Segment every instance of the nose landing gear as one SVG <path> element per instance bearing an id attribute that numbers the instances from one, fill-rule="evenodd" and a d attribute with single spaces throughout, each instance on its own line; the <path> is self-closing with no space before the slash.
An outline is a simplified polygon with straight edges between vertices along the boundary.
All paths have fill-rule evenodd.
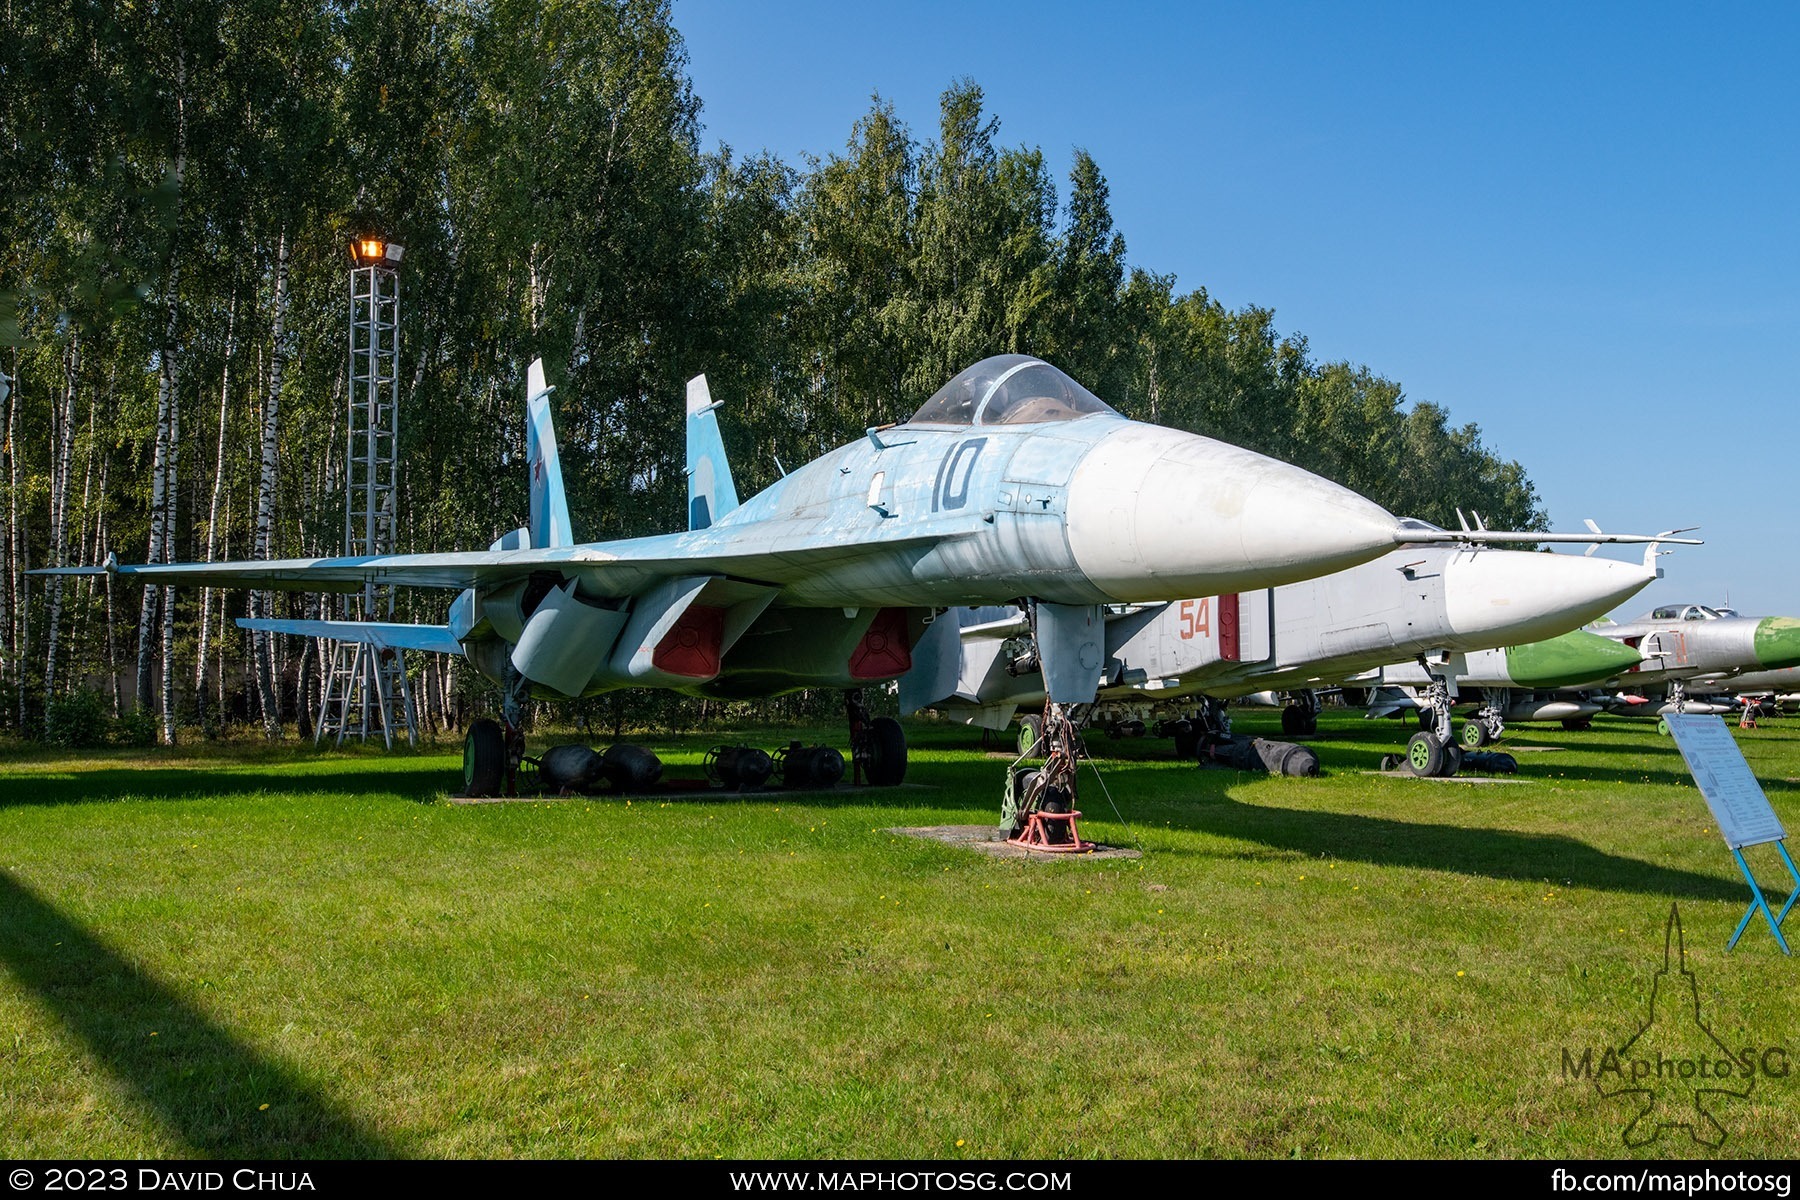
<path id="1" fill-rule="evenodd" d="M 1448 777 L 1456 774 L 1462 766 L 1463 751 L 1452 738 L 1451 702 L 1449 681 L 1446 675 L 1433 669 L 1428 660 L 1422 656 L 1419 660 L 1430 680 L 1420 712 L 1421 730 L 1409 740 L 1404 764 L 1413 775 L 1421 777 Z"/>

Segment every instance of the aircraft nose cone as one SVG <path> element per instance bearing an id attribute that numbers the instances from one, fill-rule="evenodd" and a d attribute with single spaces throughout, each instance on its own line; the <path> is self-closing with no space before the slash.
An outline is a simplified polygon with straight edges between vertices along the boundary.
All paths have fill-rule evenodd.
<path id="1" fill-rule="evenodd" d="M 1269 465 L 1245 502 L 1240 543 L 1245 562 L 1267 561 L 1274 555 L 1284 566 L 1307 570 L 1294 578 L 1306 578 L 1365 562 L 1392 549 L 1397 519 L 1381 506 L 1358 493 L 1302 469 L 1274 460 L 1266 460 Z"/>
<path id="2" fill-rule="evenodd" d="M 1800 620 L 1786 617 L 1772 617 L 1762 620 L 1756 627 L 1753 642 L 1754 653 L 1759 663 L 1768 668 L 1779 668 L 1800 665 Z"/>
<path id="3" fill-rule="evenodd" d="M 1635 594 L 1655 578 L 1654 569 L 1635 562 L 1570 554 L 1490 550 L 1463 550 L 1445 563 L 1445 615 L 1453 632 L 1466 637 L 1494 636 L 1514 644 L 1548 639 L 1586 624 Z"/>
<path id="4" fill-rule="evenodd" d="M 1106 437 L 1080 460 L 1070 481 L 1067 515 L 1068 543 L 1081 570 L 1101 591 L 1120 601 L 1175 599 L 1265 587 L 1321 575 L 1367 561 L 1392 548 L 1397 518 L 1363 496 L 1291 465 L 1210 438 L 1133 422 Z"/>
<path id="5" fill-rule="evenodd" d="M 1515 684 L 1527 687 L 1550 688 L 1571 686 L 1605 679 L 1638 664 L 1642 659 L 1638 650 L 1608 638 L 1581 630 L 1575 630 L 1550 639 L 1507 647 L 1505 653 L 1508 673 Z"/>

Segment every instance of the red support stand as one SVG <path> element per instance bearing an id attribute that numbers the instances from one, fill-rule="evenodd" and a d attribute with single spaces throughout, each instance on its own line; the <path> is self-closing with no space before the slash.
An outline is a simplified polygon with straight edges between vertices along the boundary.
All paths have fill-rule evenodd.
<path id="1" fill-rule="evenodd" d="M 1035 811 L 1028 815 L 1025 828 L 1018 836 L 1008 839 L 1009 843 L 1029 850 L 1054 853 L 1074 853 L 1091 852 L 1097 844 L 1081 840 L 1076 822 L 1080 815 L 1080 811 L 1054 812 Z"/>

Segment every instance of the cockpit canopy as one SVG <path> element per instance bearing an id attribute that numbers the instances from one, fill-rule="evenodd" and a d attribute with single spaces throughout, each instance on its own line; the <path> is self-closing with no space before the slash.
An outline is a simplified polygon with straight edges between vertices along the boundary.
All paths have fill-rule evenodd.
<path id="1" fill-rule="evenodd" d="M 1707 606 L 1688 604 L 1659 607 L 1646 616 L 1636 619 L 1640 621 L 1693 620 L 1706 620 L 1719 619 L 1728 613 Z"/>
<path id="2" fill-rule="evenodd" d="M 1115 410 L 1061 371 L 1042 360 L 1025 355 L 1011 354 L 987 358 L 962 371 L 934 394 L 910 419 L 909 424 L 998 426 L 1072 420 L 1095 414 L 1118 415 Z"/>

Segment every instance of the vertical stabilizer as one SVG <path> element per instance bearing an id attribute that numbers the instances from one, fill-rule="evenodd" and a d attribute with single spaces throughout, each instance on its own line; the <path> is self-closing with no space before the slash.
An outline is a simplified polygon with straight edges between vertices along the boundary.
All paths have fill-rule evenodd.
<path id="1" fill-rule="evenodd" d="M 557 444 L 549 403 L 551 388 L 546 385 L 542 359 L 531 362 L 528 373 L 527 455 L 530 474 L 529 489 L 529 529 L 532 548 L 542 548 L 573 545 L 572 528 L 560 466 Z"/>
<path id="2" fill-rule="evenodd" d="M 705 376 L 701 374 L 688 382 L 686 409 L 687 467 L 689 496 L 689 525 L 692 530 L 705 529 L 738 507 L 739 503 L 715 413 L 718 405 L 712 401 Z"/>

